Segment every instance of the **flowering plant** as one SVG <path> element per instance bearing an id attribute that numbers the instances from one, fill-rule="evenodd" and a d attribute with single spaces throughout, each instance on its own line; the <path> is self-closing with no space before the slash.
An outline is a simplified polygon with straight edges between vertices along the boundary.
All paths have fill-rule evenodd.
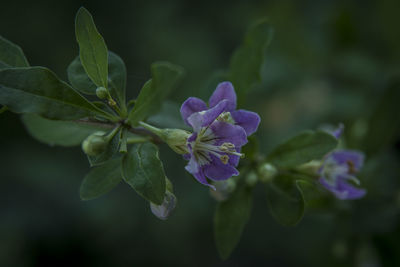
<path id="1" fill-rule="evenodd" d="M 83 180 L 80 189 L 81 200 L 89 200 L 102 196 L 123 181 L 130 186 L 147 201 L 153 214 L 160 219 L 166 220 L 177 206 L 177 201 L 172 184 L 165 171 L 162 159 L 159 154 L 159 145 L 164 143 L 188 162 L 185 168 L 198 182 L 209 187 L 212 195 L 218 202 L 214 222 L 215 237 L 218 250 L 222 258 L 227 259 L 240 239 L 243 230 L 250 216 L 253 189 L 258 183 L 265 186 L 268 206 L 272 216 L 283 225 L 296 225 L 302 218 L 310 196 L 309 191 L 318 192 L 318 197 L 327 199 L 350 200 L 362 198 L 367 190 L 356 186 L 361 183 L 355 175 L 363 166 L 364 156 L 362 152 L 342 148 L 337 150 L 342 127 L 332 133 L 320 130 L 302 132 L 272 148 L 268 153 L 257 150 L 257 131 L 261 122 L 260 115 L 252 111 L 237 108 L 237 101 L 241 104 L 248 90 L 260 82 L 260 70 L 264 61 L 265 50 L 271 39 L 271 26 L 265 21 L 259 22 L 250 29 L 243 45 L 236 50 L 226 75 L 219 81 L 207 104 L 197 97 L 190 97 L 181 105 L 180 112 L 184 123 L 191 128 L 164 128 L 152 122 L 151 118 L 160 111 L 166 99 L 179 85 L 184 73 L 183 68 L 167 62 L 157 62 L 151 65 L 151 78 L 143 86 L 135 99 L 126 101 L 126 69 L 123 60 L 113 52 L 109 51 L 103 38 L 98 31 L 89 12 L 82 7 L 77 13 L 75 29 L 80 54 L 68 66 L 68 83 L 63 81 L 52 71 L 44 67 L 32 67 L 19 47 L 4 38 L 0 38 L 0 102 L 3 106 L 2 111 L 8 110 L 22 115 L 23 122 L 33 137 L 48 144 L 66 146 L 80 145 L 92 168 Z"/>

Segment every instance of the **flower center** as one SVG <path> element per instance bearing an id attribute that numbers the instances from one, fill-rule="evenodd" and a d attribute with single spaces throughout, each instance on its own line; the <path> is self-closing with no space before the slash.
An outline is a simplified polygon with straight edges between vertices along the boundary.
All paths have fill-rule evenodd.
<path id="1" fill-rule="evenodd" d="M 330 185 L 335 186 L 337 182 L 337 179 L 340 178 L 353 181 L 356 184 L 360 184 L 359 180 L 354 176 L 352 174 L 356 173 L 355 172 L 353 163 L 346 162 L 346 164 L 341 165 L 336 162 L 333 160 L 330 161 L 325 163 L 322 173 L 325 179 Z"/>
<path id="2" fill-rule="evenodd" d="M 210 155 L 213 155 L 220 159 L 222 163 L 227 164 L 229 161 L 229 155 L 233 155 L 241 157 L 245 155 L 236 151 L 235 145 L 229 142 L 226 142 L 220 145 L 215 145 L 218 139 L 213 133 L 211 129 L 207 127 L 200 129 L 198 136 L 195 141 L 191 142 L 193 153 L 195 157 L 197 162 L 202 166 L 208 163 L 212 160 Z"/>

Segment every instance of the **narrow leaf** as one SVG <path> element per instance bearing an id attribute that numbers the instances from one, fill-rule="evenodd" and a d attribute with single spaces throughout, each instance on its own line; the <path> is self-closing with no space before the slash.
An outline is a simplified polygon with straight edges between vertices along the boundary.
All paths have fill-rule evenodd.
<path id="1" fill-rule="evenodd" d="M 70 120 L 91 116 L 98 115 L 108 118 L 109 115 L 89 102 L 67 84 L 59 79 L 54 73 L 47 69 L 42 67 L 32 67 L 28 68 L 21 68 L 0 70 L 0 103 L 8 106 L 11 111 L 18 113 L 35 113 L 49 119 Z"/>
<path id="2" fill-rule="evenodd" d="M 287 226 L 291 226 L 295 225 L 302 219 L 304 212 L 304 200 L 301 192 L 296 185 L 297 177 L 287 174 L 282 174 L 275 177 L 273 181 L 266 184 L 266 191 L 268 203 L 269 208 L 272 215 L 280 224 Z"/>
<path id="3" fill-rule="evenodd" d="M 83 67 L 90 78 L 98 87 L 101 86 L 107 88 L 108 82 L 108 51 L 104 40 L 97 30 L 91 15 L 83 6 L 77 12 L 75 23 L 75 31 L 76 37 L 80 50 L 80 57 Z"/>
<path id="4" fill-rule="evenodd" d="M 267 158 L 267 161 L 271 163 L 280 167 L 293 167 L 298 165 L 303 164 L 315 159 L 319 159 L 332 150 L 338 145 L 338 140 L 330 134 L 320 131 L 312 132 L 314 131 L 308 131 L 300 134 L 290 139 L 277 147 L 271 152 Z"/>
<path id="5" fill-rule="evenodd" d="M 231 59 L 229 76 L 229 79 L 233 84 L 238 95 L 238 100 L 242 99 L 251 86 L 260 81 L 261 81 L 261 77 L 260 73 L 261 67 L 264 62 L 266 49 L 272 39 L 273 31 L 267 20 L 262 20 L 250 28 L 246 35 L 244 42 L 234 53 Z"/>
<path id="6" fill-rule="evenodd" d="M 216 245 L 219 253 L 222 259 L 227 259 L 230 255 L 240 240 L 243 230 L 250 217 L 252 204 L 252 193 L 251 189 L 243 185 L 236 189 L 229 199 L 218 204 L 214 218 L 214 230 Z"/>
<path id="7" fill-rule="evenodd" d="M 51 145 L 69 146 L 73 146 L 80 145 L 85 138 L 95 131 L 100 130 L 102 128 L 94 126 L 81 124 L 73 121 L 58 121 L 46 119 L 39 116 L 35 114 L 26 114 L 22 116 L 22 120 L 26 127 L 28 131 L 33 137 L 42 142 Z"/>
<path id="8" fill-rule="evenodd" d="M 118 158 L 108 161 L 102 165 L 94 168 L 86 175 L 80 187 L 80 196 L 82 200 L 88 200 L 96 198 L 101 196 L 107 193 L 121 182 L 121 158 Z"/>
<path id="9" fill-rule="evenodd" d="M 140 121 L 155 113 L 160 109 L 161 105 L 164 100 L 168 95 L 177 85 L 181 78 L 183 74 L 183 68 L 164 62 L 160 62 L 158 63 L 153 63 L 151 67 L 152 76 L 153 78 L 147 82 L 145 84 L 139 94 L 134 107 L 130 113 L 128 119 L 132 125 L 136 125 Z"/>
<path id="10" fill-rule="evenodd" d="M 0 69 L 8 66 L 9 67 L 27 67 L 30 65 L 29 64 L 21 48 L 8 40 L 0 36 Z"/>
<path id="11" fill-rule="evenodd" d="M 128 184 L 134 188 L 137 193 L 147 200 L 157 205 L 161 205 L 163 201 L 166 188 L 166 178 L 163 167 L 158 155 L 158 148 L 154 144 L 148 143 L 133 145 L 124 156 L 122 162 L 122 172 L 123 178 Z"/>

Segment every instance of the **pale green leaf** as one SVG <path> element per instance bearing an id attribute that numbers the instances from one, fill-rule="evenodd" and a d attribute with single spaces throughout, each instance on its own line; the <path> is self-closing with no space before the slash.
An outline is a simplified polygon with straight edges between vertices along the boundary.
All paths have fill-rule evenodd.
<path id="1" fill-rule="evenodd" d="M 166 187 L 166 178 L 163 167 L 158 155 L 158 148 L 154 144 L 148 143 L 133 145 L 124 156 L 122 162 L 122 174 L 125 181 L 134 188 L 137 193 L 147 200 L 155 204 L 160 205 L 162 204 L 164 198 Z"/>
<path id="2" fill-rule="evenodd" d="M 9 67 L 27 67 L 30 65 L 29 64 L 21 48 L 8 40 L 0 36 L 0 69 L 8 66 Z"/>
<path id="3" fill-rule="evenodd" d="M 104 40 L 97 30 L 91 15 L 83 6 L 77 12 L 75 23 L 75 31 L 76 37 L 80 50 L 80 59 L 86 72 L 92 81 L 99 87 L 101 86 L 107 88 L 108 82 L 108 51 Z"/>

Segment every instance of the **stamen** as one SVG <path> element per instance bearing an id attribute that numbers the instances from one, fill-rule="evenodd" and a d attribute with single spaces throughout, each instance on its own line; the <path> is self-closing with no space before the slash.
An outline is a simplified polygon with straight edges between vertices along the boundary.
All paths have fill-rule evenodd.
<path id="1" fill-rule="evenodd" d="M 223 164 L 227 164 L 229 160 L 229 156 L 227 155 L 222 155 L 220 158 L 220 159 Z"/>

